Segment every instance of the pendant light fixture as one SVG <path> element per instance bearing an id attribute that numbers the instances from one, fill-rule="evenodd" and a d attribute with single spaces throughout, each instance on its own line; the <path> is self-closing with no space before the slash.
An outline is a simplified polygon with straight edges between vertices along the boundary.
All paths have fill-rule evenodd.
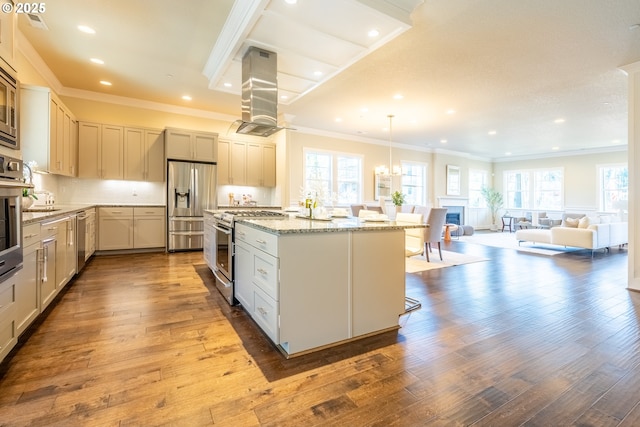
<path id="1" fill-rule="evenodd" d="M 394 166 L 392 160 L 392 121 L 395 115 L 392 114 L 387 115 L 389 122 L 389 163 L 388 167 L 385 165 L 381 165 L 375 168 L 376 175 L 392 175 L 396 176 L 398 175 L 402 175 L 402 171 L 401 166 Z"/>

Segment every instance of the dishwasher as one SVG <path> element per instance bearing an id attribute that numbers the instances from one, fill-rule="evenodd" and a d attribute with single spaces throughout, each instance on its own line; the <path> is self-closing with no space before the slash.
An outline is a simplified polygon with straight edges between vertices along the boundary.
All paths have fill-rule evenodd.
<path id="1" fill-rule="evenodd" d="M 77 250 L 77 272 L 79 273 L 84 266 L 86 261 L 87 247 L 86 230 L 87 224 L 87 220 L 88 216 L 86 212 L 80 212 L 77 216 L 76 236 Z"/>

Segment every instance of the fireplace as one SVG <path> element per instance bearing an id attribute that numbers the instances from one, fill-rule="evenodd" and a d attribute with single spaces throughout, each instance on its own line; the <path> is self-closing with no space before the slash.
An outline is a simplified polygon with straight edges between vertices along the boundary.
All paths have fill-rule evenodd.
<path id="1" fill-rule="evenodd" d="M 461 225 L 464 224 L 464 206 L 441 206 L 447 208 L 446 219 L 446 223 Z"/>

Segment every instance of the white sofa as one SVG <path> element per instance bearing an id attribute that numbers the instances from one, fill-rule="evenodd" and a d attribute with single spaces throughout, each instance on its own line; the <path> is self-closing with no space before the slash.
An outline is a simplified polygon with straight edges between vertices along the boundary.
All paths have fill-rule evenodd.
<path id="1" fill-rule="evenodd" d="M 551 229 L 527 229 L 517 230 L 515 236 L 520 244 L 527 241 L 531 242 L 582 248 L 594 250 L 598 249 L 609 248 L 613 246 L 621 246 L 628 243 L 628 222 L 616 222 L 594 223 L 588 224 L 588 219 L 582 220 L 583 226 L 573 227 L 568 226 L 564 217 L 563 219 L 563 225 L 550 228 Z"/>

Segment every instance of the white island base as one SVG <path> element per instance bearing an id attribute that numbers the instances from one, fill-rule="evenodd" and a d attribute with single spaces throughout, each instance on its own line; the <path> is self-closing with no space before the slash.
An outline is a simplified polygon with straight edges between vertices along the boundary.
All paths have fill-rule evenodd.
<path id="1" fill-rule="evenodd" d="M 249 220 L 236 224 L 236 269 L 235 296 L 260 327 L 288 358 L 349 341 L 399 328 L 399 315 L 404 314 L 405 286 L 404 229 L 397 227 L 359 228 L 334 230 L 322 232 L 298 230 L 294 231 L 271 230 L 267 227 L 254 225 L 268 222 L 259 220 Z"/>

